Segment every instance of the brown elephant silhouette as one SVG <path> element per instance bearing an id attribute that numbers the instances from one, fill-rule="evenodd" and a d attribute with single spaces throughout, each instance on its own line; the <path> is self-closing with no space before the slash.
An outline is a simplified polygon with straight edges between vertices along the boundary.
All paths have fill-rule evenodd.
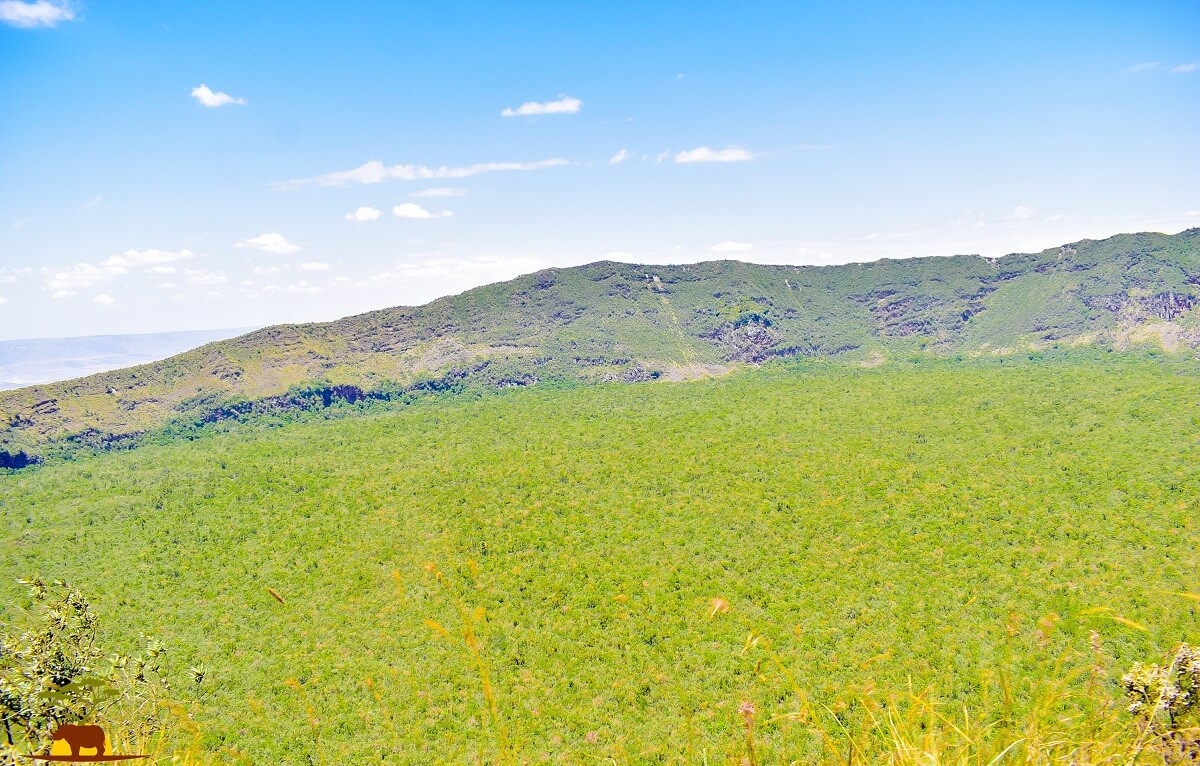
<path id="1" fill-rule="evenodd" d="M 81 748 L 96 748 L 96 755 L 103 755 L 105 744 L 105 732 L 99 725 L 62 724 L 52 735 L 53 741 L 66 740 L 70 747 L 72 756 L 78 756 Z"/>

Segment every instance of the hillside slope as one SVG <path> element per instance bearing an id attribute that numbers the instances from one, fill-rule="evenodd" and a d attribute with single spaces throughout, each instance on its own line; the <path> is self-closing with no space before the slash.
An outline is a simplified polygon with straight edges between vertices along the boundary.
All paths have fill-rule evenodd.
<path id="1" fill-rule="evenodd" d="M 643 266 L 609 262 L 543 271 L 443 298 L 421 307 L 395 307 L 325 323 L 275 326 L 143 366 L 0 393 L 0 467 L 20 467 L 50 450 L 126 445 L 172 421 L 203 422 L 259 412 L 328 406 L 333 402 L 400 396 L 460 386 L 522 386 L 546 379 L 636 381 L 662 377 L 680 379 L 779 357 L 848 355 L 852 359 L 894 351 L 1001 352 L 1055 342 L 1100 343 L 1120 347 L 1136 341 L 1156 341 L 1169 350 L 1200 346 L 1200 228 L 1173 235 L 1131 234 L 996 259 L 956 256 L 816 267 L 767 266 L 725 261 L 677 266 Z"/>

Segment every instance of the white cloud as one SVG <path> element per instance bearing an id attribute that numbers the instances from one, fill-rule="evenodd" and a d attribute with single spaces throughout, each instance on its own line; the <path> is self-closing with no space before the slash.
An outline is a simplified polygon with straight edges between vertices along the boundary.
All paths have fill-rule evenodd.
<path id="1" fill-rule="evenodd" d="M 252 274 L 256 276 L 262 276 L 278 273 L 282 270 L 278 267 L 257 267 L 257 266 L 252 269 Z"/>
<path id="2" fill-rule="evenodd" d="M 1030 207 L 1022 205 L 1020 205 L 1014 208 L 1010 217 L 1016 220 L 1025 220 L 1030 218 L 1035 214 L 1036 210 Z"/>
<path id="3" fill-rule="evenodd" d="M 235 243 L 236 248 L 254 248 L 269 253 L 281 255 L 291 254 L 299 251 L 301 246 L 288 242 L 280 233 L 268 233 L 252 238 Z"/>
<path id="4" fill-rule="evenodd" d="M 99 294 L 93 298 L 93 302 L 97 304 L 104 305 L 111 305 L 115 303 L 115 299 L 110 296 L 106 294 Z"/>
<path id="5" fill-rule="evenodd" d="M 621 164 L 629 155 L 628 149 L 622 148 L 610 158 L 609 163 L 610 165 Z"/>
<path id="6" fill-rule="evenodd" d="M 1159 66 L 1159 62 L 1141 62 L 1130 67 L 1131 72 L 1142 72 L 1151 70 Z"/>
<path id="7" fill-rule="evenodd" d="M 178 283 L 171 282 L 166 282 L 157 283 L 154 285 L 155 289 L 174 289 L 178 287 Z"/>
<path id="8" fill-rule="evenodd" d="M 398 217 L 412 219 L 428 219 L 452 216 L 452 212 L 447 210 L 439 211 L 430 211 L 414 203 L 403 203 L 393 208 L 393 214 Z"/>
<path id="9" fill-rule="evenodd" d="M 84 202 L 79 205 L 80 209 L 87 209 L 94 208 L 102 202 L 104 198 L 102 195 L 98 195 Z"/>
<path id="10" fill-rule="evenodd" d="M 103 261 L 102 265 L 107 268 L 119 268 L 123 269 L 147 265 L 167 263 L 194 258 L 194 254 L 190 251 L 185 249 L 177 252 L 150 249 L 141 251 L 129 250 L 119 255 L 113 256 Z"/>
<path id="11" fill-rule="evenodd" d="M 0 276 L 0 284 L 11 284 L 17 282 L 17 277 L 10 275 Z"/>
<path id="12" fill-rule="evenodd" d="M 1192 211 L 1188 211 L 1184 213 L 1185 216 L 1190 217 L 1200 217 L 1200 210 L 1194 210 Z"/>
<path id="13" fill-rule="evenodd" d="M 37 0 L 33 3 L 23 2 L 19 0 L 3 0 L 0 4 L 0 21 L 15 27 L 25 28 L 44 27 L 53 27 L 64 21 L 69 21 L 75 19 L 75 13 L 68 4 L 60 2 L 52 2 L 48 0 Z"/>
<path id="14" fill-rule="evenodd" d="M 208 108 L 214 108 L 226 105 L 244 105 L 247 101 L 243 98 L 235 98 L 224 92 L 213 92 L 206 84 L 202 84 L 192 89 L 191 96 L 197 99 L 199 103 Z"/>
<path id="15" fill-rule="evenodd" d="M 213 272 L 206 269 L 186 269 L 185 272 L 188 284 L 199 286 L 208 286 L 222 284 L 228 281 L 227 278 L 223 272 Z"/>
<path id="16" fill-rule="evenodd" d="M 753 251 L 754 247 L 753 243 L 749 243 L 730 241 L 723 241 L 712 246 L 711 250 L 718 253 L 741 252 Z"/>
<path id="17" fill-rule="evenodd" d="M 567 160 L 556 158 L 531 162 L 498 162 L 482 163 L 461 167 L 440 166 L 436 168 L 411 164 L 387 166 L 377 160 L 372 160 L 354 169 L 328 173 L 313 177 L 272 184 L 272 188 L 279 190 L 292 190 L 316 187 L 341 187 L 353 184 L 373 184 L 391 180 L 401 180 L 406 181 L 463 178 L 490 172 L 515 171 L 530 171 L 569 164 Z"/>
<path id="18" fill-rule="evenodd" d="M 728 147 L 719 151 L 708 147 L 698 147 L 698 148 L 677 153 L 673 159 L 677 163 L 725 162 L 744 161 L 753 159 L 753 153 L 739 147 Z"/>
<path id="19" fill-rule="evenodd" d="M 8 303 L 8 299 L 6 297 L 0 296 L 0 305 L 2 305 Z"/>
<path id="20" fill-rule="evenodd" d="M 76 291 L 63 289 L 59 289 L 54 291 L 51 296 L 54 299 L 61 299 L 73 297 L 78 294 Z"/>
<path id="21" fill-rule="evenodd" d="M 43 273 L 46 277 L 45 283 L 48 288 L 55 291 L 54 297 L 70 297 L 76 290 L 87 288 L 98 282 L 107 281 L 128 271 L 125 267 L 117 265 L 98 266 L 87 263 L 78 263 L 72 266 L 62 268 L 50 267 L 43 269 Z"/>
<path id="22" fill-rule="evenodd" d="M 1171 71 L 1174 73 L 1181 74 L 1192 73 L 1200 70 L 1200 63 L 1186 63 L 1188 64 L 1183 64 L 1173 67 Z"/>
<path id="23" fill-rule="evenodd" d="M 146 270 L 148 274 L 163 275 L 176 273 L 177 269 L 172 266 L 154 266 Z"/>
<path id="24" fill-rule="evenodd" d="M 433 198 L 440 197 L 452 197 L 465 196 L 467 192 L 463 188 L 437 187 L 414 192 L 409 196 L 416 197 L 429 197 Z"/>
<path id="25" fill-rule="evenodd" d="M 319 262 L 307 262 L 299 265 L 300 270 L 305 271 L 324 271 L 330 269 L 330 264 Z"/>
<path id="26" fill-rule="evenodd" d="M 1063 219 L 1063 214 L 1053 214 L 1045 218 L 1045 221 L 1050 222 L 1057 222 Z"/>
<path id="27" fill-rule="evenodd" d="M 382 213 L 378 209 L 364 206 L 344 216 L 344 220 L 360 222 L 373 221 L 379 218 Z"/>
<path id="28" fill-rule="evenodd" d="M 532 116 L 548 114 L 574 114 L 579 112 L 582 104 L 579 99 L 561 95 L 557 100 L 542 102 L 526 102 L 516 109 L 506 107 L 501 113 L 502 117 Z"/>

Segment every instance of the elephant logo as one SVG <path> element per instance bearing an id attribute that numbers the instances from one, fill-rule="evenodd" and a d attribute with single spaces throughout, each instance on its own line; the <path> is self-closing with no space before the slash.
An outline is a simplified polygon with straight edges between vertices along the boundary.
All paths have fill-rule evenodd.
<path id="1" fill-rule="evenodd" d="M 101 762 L 127 760 L 146 758 L 148 755 L 119 755 L 108 752 L 108 740 L 102 727 L 92 724 L 75 724 L 70 723 L 60 725 L 52 735 L 53 744 L 50 753 L 45 755 L 30 755 L 31 759 L 55 762 Z M 89 755 L 84 752 L 88 750 L 95 751 Z M 69 749 L 69 755 L 64 751 Z"/>

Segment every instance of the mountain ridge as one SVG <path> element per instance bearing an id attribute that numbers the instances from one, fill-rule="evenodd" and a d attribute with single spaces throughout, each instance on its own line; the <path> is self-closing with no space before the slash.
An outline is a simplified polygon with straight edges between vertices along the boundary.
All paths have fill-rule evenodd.
<path id="1" fill-rule="evenodd" d="M 1118 349 L 1149 342 L 1174 352 L 1200 346 L 1200 227 L 1172 235 L 1139 232 L 994 258 L 971 255 L 940 256 L 823 266 L 772 266 L 728 260 L 669 266 L 602 261 L 581 266 L 547 269 L 438 299 L 422 306 L 385 308 L 323 323 L 277 325 L 206 345 L 154 363 L 67 381 L 0 392 L 0 467 L 20 467 L 55 452 L 128 446 L 172 422 L 201 423 L 293 409 L 319 409 L 337 402 L 401 399 L 425 392 L 451 389 L 519 387 L 553 379 L 585 383 L 690 378 L 778 358 L 819 357 L 874 363 L 896 354 L 1000 354 L 1052 344 L 1096 344 Z"/>

